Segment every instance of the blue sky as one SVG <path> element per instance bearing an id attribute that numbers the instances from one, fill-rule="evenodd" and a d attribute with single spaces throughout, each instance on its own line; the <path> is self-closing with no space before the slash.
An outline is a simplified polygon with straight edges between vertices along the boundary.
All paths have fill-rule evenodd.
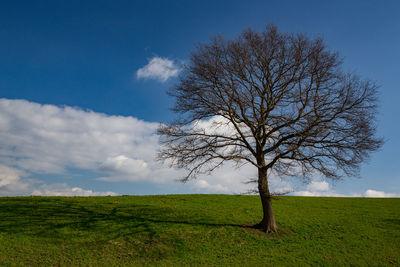
<path id="1" fill-rule="evenodd" d="M 171 120 L 175 116 L 169 109 L 174 101 L 164 93 L 176 80 L 176 74 L 181 64 L 187 60 L 196 43 L 206 42 L 214 35 L 219 34 L 232 39 L 248 27 L 260 30 L 268 23 L 275 23 L 281 31 L 306 33 L 312 36 L 321 36 L 330 48 L 337 51 L 344 59 L 344 68 L 374 80 L 380 85 L 381 108 L 378 117 L 378 135 L 384 137 L 386 142 L 382 150 L 372 155 L 370 161 L 362 166 L 361 178 L 350 178 L 334 184 L 316 177 L 309 186 L 276 179 L 273 183 L 276 188 L 290 188 L 302 194 L 375 196 L 400 196 L 400 160 L 398 156 L 400 129 L 400 92 L 397 81 L 400 69 L 400 3 L 396 1 L 150 1 L 2 1 L 0 5 L 0 105 L 0 195 L 43 194 L 102 194 L 219 193 L 238 193 L 245 189 L 241 182 L 253 172 L 247 169 L 231 172 L 229 166 L 213 175 L 185 184 L 173 182 L 181 173 L 152 162 L 152 157 L 158 145 L 154 130 L 159 123 Z"/>

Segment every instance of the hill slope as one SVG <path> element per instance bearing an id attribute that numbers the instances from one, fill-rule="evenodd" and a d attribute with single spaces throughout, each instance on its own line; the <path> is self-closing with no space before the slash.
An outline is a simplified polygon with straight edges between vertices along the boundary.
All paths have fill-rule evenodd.
<path id="1" fill-rule="evenodd" d="M 76 197 L 26 197 L 0 198 L 0 265 L 13 266 L 57 265 L 66 266 L 156 265 L 161 266 L 186 265 L 236 265 L 249 266 L 272 265 L 277 266 L 310 265 L 334 265 L 338 266 L 355 265 L 373 266 L 400 265 L 400 199 L 330 198 L 280 197 L 273 202 L 280 233 L 268 237 L 262 232 L 243 226 L 258 222 L 261 217 L 260 202 L 258 196 L 196 195 L 169 195 L 164 196 Z"/>

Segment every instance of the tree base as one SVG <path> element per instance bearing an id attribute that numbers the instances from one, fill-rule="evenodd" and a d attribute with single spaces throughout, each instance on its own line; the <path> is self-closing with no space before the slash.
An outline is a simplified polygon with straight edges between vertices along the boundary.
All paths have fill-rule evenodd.
<path id="1" fill-rule="evenodd" d="M 263 222 L 260 222 L 260 223 L 253 225 L 252 228 L 260 230 L 266 233 L 276 233 L 277 231 L 277 226 L 275 225 L 267 224 Z"/>

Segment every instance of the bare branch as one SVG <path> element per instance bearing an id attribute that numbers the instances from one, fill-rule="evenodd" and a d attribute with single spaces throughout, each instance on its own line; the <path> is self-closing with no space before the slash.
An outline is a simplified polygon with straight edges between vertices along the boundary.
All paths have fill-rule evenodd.
<path id="1" fill-rule="evenodd" d="M 226 161 L 243 162 L 252 164 L 265 175 L 270 170 L 283 175 L 295 175 L 304 177 L 316 171 L 328 177 L 337 179 L 345 175 L 356 175 L 361 163 L 373 152 L 382 147 L 382 139 L 375 137 L 375 117 L 377 106 L 377 85 L 369 80 L 363 79 L 352 73 L 344 73 L 341 68 L 342 61 L 336 52 L 329 51 L 321 39 L 313 39 L 301 34 L 280 33 L 275 26 L 269 26 L 262 32 L 247 30 L 235 40 L 227 41 L 220 36 L 212 39 L 210 43 L 198 45 L 179 81 L 168 93 L 177 99 L 174 111 L 181 115 L 180 119 L 168 125 L 161 125 L 158 131 L 163 148 L 158 155 L 160 160 L 168 160 L 174 166 L 188 169 L 188 174 L 183 181 L 193 178 L 198 174 L 211 172 Z"/>

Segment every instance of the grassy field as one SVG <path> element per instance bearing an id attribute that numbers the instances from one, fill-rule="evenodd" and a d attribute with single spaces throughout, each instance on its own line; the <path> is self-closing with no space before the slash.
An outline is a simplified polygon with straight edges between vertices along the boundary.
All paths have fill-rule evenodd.
<path id="1" fill-rule="evenodd" d="M 188 265 L 227 266 L 303 266 L 312 265 L 335 266 L 400 266 L 400 199 L 280 197 L 273 202 L 280 233 L 270 236 L 245 226 L 257 222 L 261 218 L 259 198 L 254 196 L 196 195 L 168 195 L 163 196 L 77 197 L 26 197 L 0 198 L 0 266 L 109 266 L 150 265 L 165 266 Z"/>

